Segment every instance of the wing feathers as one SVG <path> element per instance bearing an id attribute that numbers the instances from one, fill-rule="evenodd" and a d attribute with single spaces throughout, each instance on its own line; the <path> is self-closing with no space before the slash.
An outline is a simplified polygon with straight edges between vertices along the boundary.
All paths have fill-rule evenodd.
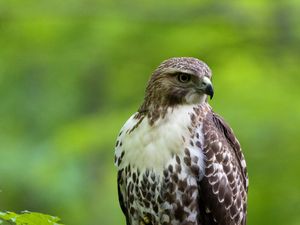
<path id="1" fill-rule="evenodd" d="M 204 148 L 203 150 L 206 157 L 206 169 L 204 178 L 200 183 L 200 193 L 201 195 L 199 204 L 202 204 L 209 209 L 210 213 L 206 213 L 201 217 L 205 218 L 209 217 L 208 221 L 216 221 L 215 224 L 222 225 L 245 225 L 246 221 L 247 182 L 247 175 L 244 158 L 238 141 L 235 137 L 233 132 L 221 117 L 212 112 L 209 112 L 203 122 L 204 140 Z"/>
<path id="2" fill-rule="evenodd" d="M 123 196 L 121 190 L 121 185 L 123 184 L 122 175 L 123 169 L 122 169 L 118 171 L 118 176 L 117 180 L 118 184 L 117 187 L 118 185 L 118 193 L 119 203 L 123 213 L 125 215 L 126 219 L 126 225 L 130 225 L 129 218 L 128 214 L 127 209 L 125 206 L 125 204 Z"/>
<path id="3" fill-rule="evenodd" d="M 244 157 L 242 153 L 240 145 L 234 134 L 232 130 L 228 125 L 223 119 L 223 118 L 218 115 L 215 113 L 213 113 L 213 120 L 215 124 L 218 128 L 220 132 L 223 132 L 227 140 L 233 149 L 235 153 L 238 160 L 238 162 L 242 171 L 243 181 L 246 190 L 248 190 L 248 184 L 247 180 L 248 180 L 247 174 L 247 170 Z"/>

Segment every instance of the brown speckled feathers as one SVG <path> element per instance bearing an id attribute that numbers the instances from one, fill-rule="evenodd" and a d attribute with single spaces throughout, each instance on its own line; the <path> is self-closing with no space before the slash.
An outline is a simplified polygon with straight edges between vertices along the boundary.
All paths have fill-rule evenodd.
<path id="1" fill-rule="evenodd" d="M 152 74 L 147 87 L 144 101 L 138 111 L 129 118 L 122 128 L 117 139 L 115 151 L 115 164 L 118 169 L 118 190 L 120 206 L 126 218 L 126 225 L 246 225 L 248 180 L 245 160 L 239 143 L 232 130 L 222 118 L 213 112 L 207 101 L 207 96 L 213 97 L 213 86 L 211 80 L 211 71 L 205 63 L 197 59 L 189 57 L 172 58 L 163 62 Z"/>
<path id="2" fill-rule="evenodd" d="M 242 162 L 244 162 L 244 158 L 240 148 L 240 146 L 232 131 L 221 117 L 212 112 L 204 123 L 204 146 L 203 150 L 206 157 L 205 163 L 206 161 L 205 175 L 200 183 L 200 200 L 199 204 L 204 207 L 202 211 L 204 211 L 203 218 L 202 216 L 203 221 L 210 221 L 210 223 L 202 223 L 206 224 L 234 225 L 239 224 L 243 225 L 246 224 L 247 193 L 248 185 L 248 181 L 246 167 Z"/>

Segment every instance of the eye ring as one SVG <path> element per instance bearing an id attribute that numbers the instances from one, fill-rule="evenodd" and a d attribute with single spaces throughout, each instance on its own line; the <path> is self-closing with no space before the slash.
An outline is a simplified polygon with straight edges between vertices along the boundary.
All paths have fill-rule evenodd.
<path id="1" fill-rule="evenodd" d="M 190 81 L 191 79 L 191 75 L 183 73 L 181 73 L 177 75 L 177 77 L 178 81 L 182 83 L 186 83 Z"/>

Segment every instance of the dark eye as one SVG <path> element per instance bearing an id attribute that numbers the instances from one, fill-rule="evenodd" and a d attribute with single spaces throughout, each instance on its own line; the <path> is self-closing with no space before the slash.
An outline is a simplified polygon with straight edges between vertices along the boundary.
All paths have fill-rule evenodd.
<path id="1" fill-rule="evenodd" d="M 188 83 L 186 82 L 190 81 L 191 77 L 191 75 L 182 73 L 180 74 L 178 74 L 177 77 L 178 81 L 182 82 L 183 83 Z"/>

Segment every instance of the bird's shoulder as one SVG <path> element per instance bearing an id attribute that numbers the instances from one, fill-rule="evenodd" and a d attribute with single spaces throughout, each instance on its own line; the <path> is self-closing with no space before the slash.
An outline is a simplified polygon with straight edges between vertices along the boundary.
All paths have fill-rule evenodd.
<path id="1" fill-rule="evenodd" d="M 234 161 L 236 162 L 237 166 L 241 172 L 244 187 L 248 191 L 248 179 L 246 163 L 242 150 L 241 146 L 233 130 L 227 122 L 223 118 L 223 117 L 211 110 L 211 112 L 206 118 L 203 129 L 206 134 L 206 141 L 207 145 L 212 151 L 217 152 L 221 152 L 219 153 L 225 152 L 232 155 Z"/>
<path id="2" fill-rule="evenodd" d="M 231 128 L 222 117 L 212 111 L 205 117 L 203 123 L 204 143 L 204 147 L 203 149 L 206 160 L 205 175 L 200 184 L 201 190 L 200 204 L 204 203 L 206 208 L 202 210 L 209 213 L 204 214 L 204 218 L 209 218 L 213 221 L 224 224 L 245 224 L 246 219 L 247 197 L 248 181 L 245 160 L 239 143 Z"/>

